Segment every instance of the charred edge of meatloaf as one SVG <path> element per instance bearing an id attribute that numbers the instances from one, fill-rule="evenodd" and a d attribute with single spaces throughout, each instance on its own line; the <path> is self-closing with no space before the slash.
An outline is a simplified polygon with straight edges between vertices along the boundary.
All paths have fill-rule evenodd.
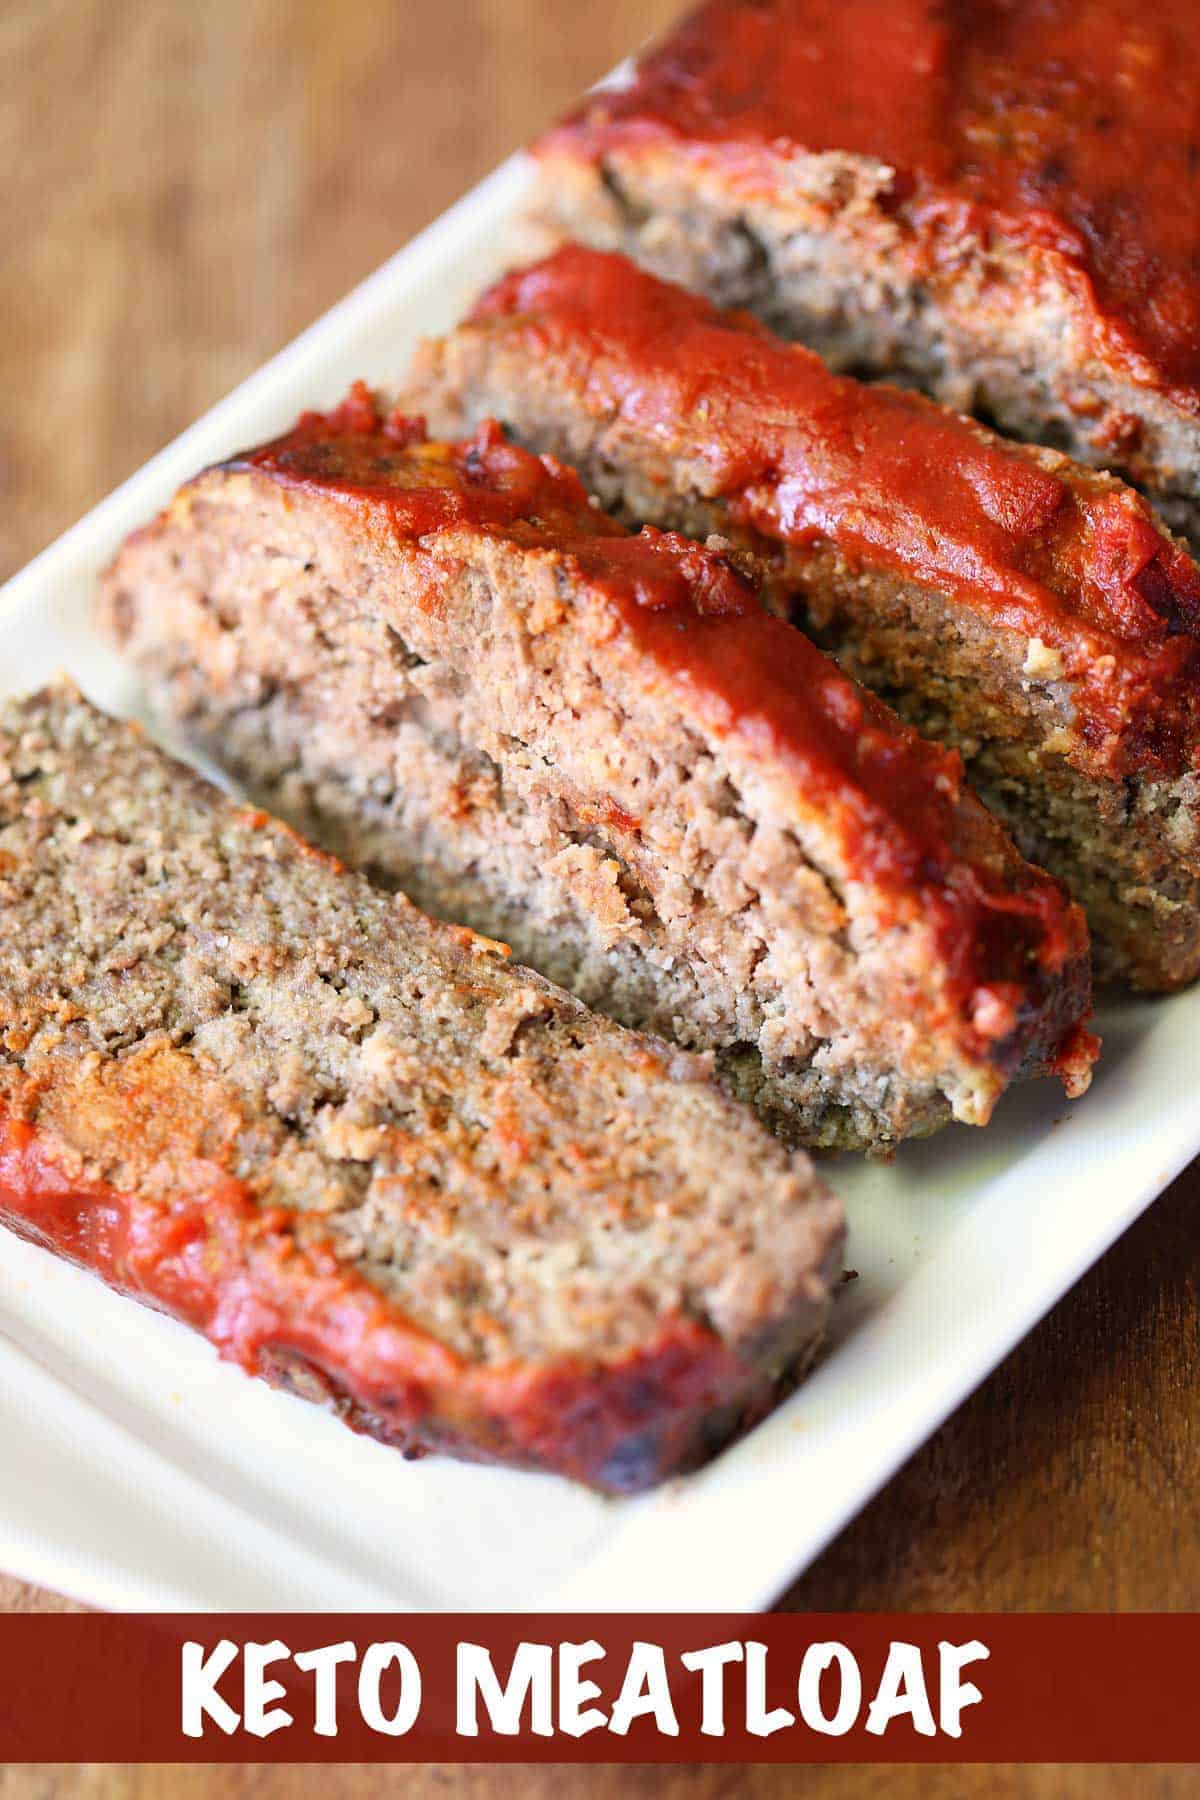
<path id="1" fill-rule="evenodd" d="M 256 1369 L 264 1351 L 310 1351 L 339 1389 L 398 1433 L 622 1485 L 662 1475 L 673 1456 L 690 1456 L 705 1417 L 757 1405 L 782 1369 L 806 1356 L 824 1319 L 841 1249 L 841 1214 L 803 1157 L 790 1155 L 714 1088 L 702 1063 L 608 1023 L 468 931 L 436 924 L 304 844 L 284 826 L 241 808 L 65 687 L 0 707 L 0 1211 L 97 1272 L 200 1326 L 228 1356 Z M 382 1344 L 394 1386 L 359 1346 Z"/>

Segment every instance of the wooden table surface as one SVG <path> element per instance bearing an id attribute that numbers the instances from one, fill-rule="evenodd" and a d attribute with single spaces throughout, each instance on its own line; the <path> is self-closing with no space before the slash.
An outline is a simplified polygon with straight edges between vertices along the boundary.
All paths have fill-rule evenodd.
<path id="1" fill-rule="evenodd" d="M 336 6 L 269 0 L 10 0 L 0 12 L 0 159 L 6 196 L 0 294 L 0 576 L 12 571 L 419 228 L 610 64 L 673 16 L 674 0 L 613 0 L 595 7 L 568 0 L 341 0 Z M 1195 1495 L 1200 1462 L 1200 1236 L 1192 1223 L 1200 1179 L 1193 1170 L 1169 1192 L 801 1579 L 786 1604 L 800 1609 L 1194 1609 L 1200 1607 L 1200 1532 Z M 589 1794 L 855 1794 L 869 1777 L 851 1770 L 737 1771 L 696 1768 L 676 1771 L 411 1771 L 406 1792 L 541 1796 L 556 1787 Z M 368 1795 L 380 1781 L 372 1772 L 95 1770 L 0 1772 L 0 1800 L 62 1792 L 93 1796 L 222 1793 Z M 884 1783 L 895 1794 L 1179 1795 L 1196 1792 L 1196 1772 L 897 1770 Z M 68 1604 L 0 1576 L 0 1608 L 20 1610 Z"/>

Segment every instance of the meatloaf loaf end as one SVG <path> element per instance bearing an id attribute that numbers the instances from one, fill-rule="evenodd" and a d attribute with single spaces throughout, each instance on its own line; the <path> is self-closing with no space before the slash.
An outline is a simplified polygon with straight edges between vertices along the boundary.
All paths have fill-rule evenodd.
<path id="1" fill-rule="evenodd" d="M 362 388 L 333 416 L 307 415 L 290 435 L 201 475 L 121 552 L 103 587 L 101 621 L 202 746 L 294 822 L 433 910 L 512 943 L 520 957 L 614 1016 L 715 1056 L 720 1077 L 785 1132 L 817 1144 L 887 1147 L 952 1117 L 981 1124 L 1015 1075 L 1056 1067 L 1074 1092 L 1085 1086 L 1095 1046 L 1084 1030 L 1090 974 L 1084 921 L 1049 877 L 1029 867 L 963 784 L 959 758 L 921 741 L 760 600 L 719 555 L 653 529 L 634 537 L 592 505 L 572 471 L 508 444 L 493 424 L 462 444 L 429 443 L 408 419 L 382 417 Z"/>
<path id="2" fill-rule="evenodd" d="M 563 1473 L 614 1491 L 640 1489 L 707 1456 L 811 1354 L 825 1322 L 843 1245 L 842 1213 L 802 1153 L 789 1153 L 714 1086 L 703 1062 L 601 1019 L 470 931 L 429 921 L 401 896 L 381 893 L 261 813 L 249 812 L 64 686 L 0 706 L 0 1217 L 126 1291 L 194 1325 L 243 1367 L 332 1399 L 352 1424 L 414 1452 L 427 1447 Z"/>
<path id="3" fill-rule="evenodd" d="M 1178 987 L 1200 972 L 1200 571 L 1136 492 L 1055 452 L 1014 444 L 915 394 L 834 374 L 815 355 L 614 255 L 570 245 L 542 263 L 502 279 L 455 334 L 420 351 L 402 398 L 439 432 L 459 433 L 494 415 L 531 448 L 568 458 L 599 498 L 627 518 L 702 536 L 715 532 L 752 559 L 772 605 L 789 614 L 919 730 L 959 749 L 981 798 L 1008 824 L 1024 854 L 1061 876 L 1088 911 L 1099 971 L 1151 989 Z"/>
<path id="4" fill-rule="evenodd" d="M 855 372 L 901 375 L 963 410 L 977 410 L 1012 432 L 1120 471 L 1146 487 L 1176 526 L 1200 538 L 1200 213 L 1194 201 L 1200 148 L 1200 43 L 1194 0 L 1007 0 L 709 0 L 618 89 L 599 90 L 536 147 L 542 174 L 535 210 L 542 230 L 621 250 L 728 305 L 744 306 Z"/>

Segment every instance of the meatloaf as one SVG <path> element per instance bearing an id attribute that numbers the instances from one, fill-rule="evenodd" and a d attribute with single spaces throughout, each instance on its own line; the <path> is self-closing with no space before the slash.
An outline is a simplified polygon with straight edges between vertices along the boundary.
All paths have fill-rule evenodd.
<path id="1" fill-rule="evenodd" d="M 843 1216 L 802 1152 L 789 1153 L 715 1087 L 702 1061 L 598 1018 L 484 938 L 424 917 L 403 896 L 379 892 L 263 814 L 243 809 L 65 686 L 0 706 L 0 1217 L 129 1292 L 196 1326 L 243 1367 L 332 1399 L 352 1424 L 412 1451 L 427 1447 L 559 1472 L 620 1492 L 643 1487 L 707 1455 L 813 1351 L 840 1268 Z"/>
<path id="2" fill-rule="evenodd" d="M 404 398 L 440 431 L 459 432 L 494 414 L 531 447 L 568 458 L 602 499 L 629 517 L 701 536 L 714 531 L 756 563 L 768 596 L 923 732 L 958 748 L 978 793 L 1007 822 L 1023 852 L 1064 879 L 1087 909 L 1101 973 L 1154 989 L 1181 985 L 1200 971 L 1200 570 L 1137 494 L 1110 475 L 1082 468 L 1055 452 L 1013 444 L 913 393 L 832 374 L 817 356 L 640 269 L 622 256 L 574 246 L 499 282 L 457 333 L 420 351 Z"/>
<path id="3" fill-rule="evenodd" d="M 1082 1028 L 1090 989 L 1085 923 L 1052 879 L 1029 867 L 963 784 L 959 758 L 922 742 L 781 618 L 713 551 L 650 528 L 635 536 L 593 507 L 574 472 L 508 444 L 493 424 L 462 443 L 427 442 L 409 419 L 382 416 L 362 388 L 334 415 L 308 415 L 287 436 L 202 474 L 121 552 L 104 585 L 100 619 L 197 742 L 286 816 L 430 909 L 512 943 L 519 956 L 613 1016 L 714 1055 L 721 1078 L 784 1132 L 820 1145 L 889 1146 L 954 1117 L 981 1125 L 1015 1075 L 1055 1067 L 1074 1091 L 1085 1085 L 1094 1045 Z"/>
<path id="4" fill-rule="evenodd" d="M 536 147 L 543 175 L 536 213 L 549 231 L 624 250 L 723 303 L 744 306 L 853 371 L 902 375 L 963 410 L 978 410 L 1013 433 L 1056 446 L 1143 483 L 1178 527 L 1200 534 L 1200 210 L 1194 202 L 1200 157 L 1200 33 L 1192 0 L 946 0 L 709 0 L 617 90 L 598 91 Z"/>

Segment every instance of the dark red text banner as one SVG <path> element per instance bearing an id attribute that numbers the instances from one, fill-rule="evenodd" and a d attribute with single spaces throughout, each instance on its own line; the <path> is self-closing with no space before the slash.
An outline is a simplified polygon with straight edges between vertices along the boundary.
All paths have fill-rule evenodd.
<path id="1" fill-rule="evenodd" d="M 1200 1762 L 1200 1615 L 445 1615 L 202 1615 L 11 1615 L 0 1619 L 0 1762 L 196 1761 L 765 1762 Z"/>

